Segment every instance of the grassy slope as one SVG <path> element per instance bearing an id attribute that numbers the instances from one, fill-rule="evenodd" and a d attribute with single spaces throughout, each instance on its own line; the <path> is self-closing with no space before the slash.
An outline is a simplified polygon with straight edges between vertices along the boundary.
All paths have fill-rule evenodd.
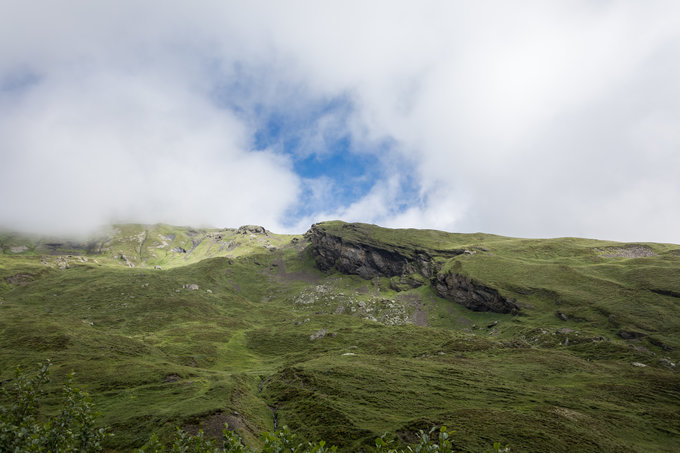
<path id="1" fill-rule="evenodd" d="M 321 436 L 352 451 L 386 431 L 399 433 L 440 422 L 455 427 L 460 450 L 484 451 L 494 439 L 512 443 L 515 451 L 675 451 L 680 444 L 680 379 L 677 372 L 657 362 L 662 357 L 679 360 L 679 298 L 655 293 L 651 289 L 680 293 L 680 245 L 645 244 L 656 256 L 632 259 L 610 257 L 622 244 L 579 239 L 525 240 L 478 234 L 462 235 L 430 231 L 394 230 L 332 222 L 322 226 L 349 239 L 378 243 L 404 250 L 466 248 L 476 253 L 442 261 L 442 267 L 466 274 L 518 300 L 522 307 L 521 316 L 476 313 L 437 297 L 428 286 L 397 294 L 389 289 L 389 280 L 319 273 L 301 243 L 292 245 L 290 236 L 239 235 L 235 230 L 195 230 L 165 226 L 123 226 L 97 243 L 101 253 L 80 261 L 81 249 L 70 248 L 69 268 L 61 270 L 39 241 L 4 236 L 0 242 L 0 380 L 9 378 L 15 364 L 28 368 L 49 357 L 55 362 L 55 386 L 72 368 L 116 434 L 109 447 L 124 450 L 143 443 L 153 429 L 167 435 L 175 425 L 207 425 L 221 412 L 253 444 L 260 430 L 273 428 L 272 407 L 280 424 L 287 424 L 307 438 Z M 415 310 L 426 311 L 429 328 L 409 324 Z M 625 341 L 617 335 L 621 329 L 647 334 L 643 339 Z M 331 335 L 312 341 L 308 337 L 323 328 Z M 25 244 L 28 250 L 12 254 L 10 247 Z M 130 269 L 119 257 L 122 253 L 137 266 Z M 193 283 L 200 287 L 195 292 L 182 286 Z M 644 368 L 630 366 L 633 361 L 650 365 Z M 188 254 L 169 251 L 182 246 Z M 563 321 L 555 314 L 559 311 L 570 319 Z"/>

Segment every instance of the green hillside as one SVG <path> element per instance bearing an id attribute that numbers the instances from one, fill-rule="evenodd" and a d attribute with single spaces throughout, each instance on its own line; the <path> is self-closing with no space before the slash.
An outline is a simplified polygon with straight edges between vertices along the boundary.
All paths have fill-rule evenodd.
<path id="1" fill-rule="evenodd" d="M 680 376 L 675 365 L 680 356 L 680 244 L 629 244 L 573 238 L 521 239 L 482 234 L 456 234 L 426 230 L 390 230 L 371 225 L 328 222 L 314 225 L 306 235 L 279 235 L 254 226 L 231 229 L 197 229 L 159 225 L 120 225 L 87 241 L 0 234 L 0 383 L 12 378 L 15 366 L 31 369 L 49 357 L 54 364 L 53 393 L 72 369 L 78 383 L 91 393 L 104 423 L 116 435 L 107 440 L 109 450 L 128 451 L 143 444 L 154 431 L 167 440 L 176 426 L 217 435 L 226 421 L 251 445 L 259 445 L 259 432 L 286 425 L 307 440 L 322 438 L 346 451 L 370 450 L 374 438 L 388 431 L 409 442 L 408 433 L 440 423 L 454 428 L 457 451 L 487 451 L 493 441 L 508 443 L 518 452 L 606 451 L 671 452 L 680 448 Z"/>

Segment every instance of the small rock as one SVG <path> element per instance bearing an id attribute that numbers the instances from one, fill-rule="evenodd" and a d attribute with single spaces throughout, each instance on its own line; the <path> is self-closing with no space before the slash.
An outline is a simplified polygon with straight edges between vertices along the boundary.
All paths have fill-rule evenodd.
<path id="1" fill-rule="evenodd" d="M 632 362 L 631 365 L 637 367 L 645 367 L 648 365 L 638 362 Z"/>
<path id="2" fill-rule="evenodd" d="M 497 320 L 487 325 L 487 328 L 492 328 L 496 326 L 497 324 L 498 326 L 498 322 Z"/>
<path id="3" fill-rule="evenodd" d="M 557 333 L 562 334 L 567 334 L 575 332 L 573 329 L 568 328 L 564 327 L 566 328 L 562 328 L 558 330 L 557 329 Z"/>
<path id="4" fill-rule="evenodd" d="M 239 412 L 237 411 L 233 411 L 233 415 L 235 416 L 239 416 Z"/>
<path id="5" fill-rule="evenodd" d="M 162 270 L 162 267 L 158 265 L 155 265 L 154 268 L 156 270 Z"/>
<path id="6" fill-rule="evenodd" d="M 327 329 L 323 328 L 322 329 L 311 335 L 310 336 L 310 340 L 313 341 L 322 338 L 326 335 L 326 330 Z"/>
<path id="7" fill-rule="evenodd" d="M 640 338 L 648 336 L 647 335 L 643 333 L 634 331 L 630 331 L 620 330 L 619 332 L 619 336 L 624 339 L 628 340 L 631 339 L 635 339 Z"/>
<path id="8" fill-rule="evenodd" d="M 187 284 L 183 285 L 183 288 L 191 290 L 198 290 L 199 288 L 200 287 L 196 284 Z"/>
<path id="9" fill-rule="evenodd" d="M 658 362 L 662 365 L 671 368 L 673 368 L 677 365 L 670 360 L 671 359 L 665 358 L 660 358 Z"/>
<path id="10" fill-rule="evenodd" d="M 652 355 L 657 355 L 645 346 L 634 345 L 630 345 L 631 347 L 637 351 L 647 354 Z"/>
<path id="11" fill-rule="evenodd" d="M 356 354 L 352 352 L 346 352 L 348 353 L 343 353 L 342 356 L 356 356 Z"/>
<path id="12" fill-rule="evenodd" d="M 559 319 L 563 321 L 567 321 L 568 319 L 567 315 L 561 312 L 557 312 L 556 314 Z"/>
<path id="13" fill-rule="evenodd" d="M 210 294 L 214 293 L 211 291 L 213 290 L 208 289 L 205 291 Z"/>

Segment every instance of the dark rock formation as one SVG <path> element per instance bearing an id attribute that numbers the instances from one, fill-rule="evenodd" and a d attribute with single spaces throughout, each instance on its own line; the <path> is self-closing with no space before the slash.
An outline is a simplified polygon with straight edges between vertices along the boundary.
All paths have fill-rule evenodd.
<path id="1" fill-rule="evenodd" d="M 642 338 L 647 336 L 647 334 L 641 332 L 633 331 L 620 330 L 618 335 L 622 338 L 627 340 L 636 339 Z"/>
<path id="2" fill-rule="evenodd" d="M 680 292 L 672 291 L 673 290 L 657 289 L 651 289 L 652 292 L 657 294 L 671 297 L 680 298 Z"/>
<path id="3" fill-rule="evenodd" d="M 317 266 L 320 270 L 329 270 L 333 268 L 344 274 L 358 275 L 365 279 L 369 279 L 377 276 L 390 277 L 419 273 L 427 277 L 432 275 L 433 267 L 430 255 L 423 251 L 402 251 L 395 248 L 381 247 L 377 245 L 358 243 L 330 234 L 314 225 L 305 235 L 311 242 L 311 250 Z"/>
<path id="4" fill-rule="evenodd" d="M 433 283 L 436 291 L 440 296 L 458 303 L 474 311 L 487 311 L 499 313 L 518 313 L 519 307 L 514 301 L 499 294 L 496 289 L 477 283 L 468 276 L 452 273 L 438 273 Z"/>
<path id="5" fill-rule="evenodd" d="M 401 291 L 420 286 L 429 282 L 440 296 L 458 303 L 474 311 L 488 311 L 500 313 L 517 313 L 520 307 L 513 301 L 500 295 L 497 290 L 475 282 L 468 277 L 451 272 L 441 273 L 432 256 L 449 258 L 463 254 L 465 250 L 421 250 L 384 244 L 377 241 L 368 241 L 364 242 L 352 240 L 330 233 L 317 225 L 313 225 L 304 236 L 311 241 L 311 252 L 318 268 L 322 270 L 334 269 L 345 274 L 358 275 L 366 279 L 377 277 L 391 277 L 390 285 L 394 290 Z"/>

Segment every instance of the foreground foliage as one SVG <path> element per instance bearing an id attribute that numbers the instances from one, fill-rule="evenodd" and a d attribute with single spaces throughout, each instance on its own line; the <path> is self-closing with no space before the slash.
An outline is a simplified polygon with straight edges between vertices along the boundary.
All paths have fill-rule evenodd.
<path id="1" fill-rule="evenodd" d="M 11 402 L 8 407 L 0 406 L 0 451 L 15 452 L 101 452 L 101 442 L 107 435 L 103 428 L 95 428 L 96 414 L 93 410 L 91 401 L 88 395 L 73 385 L 73 372 L 69 375 L 64 385 L 60 411 L 46 421 L 40 420 L 40 403 L 44 396 L 42 387 L 49 382 L 49 361 L 41 366 L 35 376 L 28 375 L 18 368 L 14 380 L 8 388 L 2 388 L 3 398 Z"/>
<path id="2" fill-rule="evenodd" d="M 0 406 L 0 451 L 15 452 L 102 452 L 101 442 L 107 435 L 105 428 L 95 428 L 95 413 L 88 395 L 72 385 L 74 373 L 69 374 L 63 389 L 61 408 L 58 414 L 45 422 L 40 419 L 40 405 L 45 396 L 43 386 L 49 382 L 49 370 L 51 363 L 42 364 L 34 376 L 27 375 L 18 367 L 14 380 L 8 388 L 2 388 L 3 397 L 12 402 L 8 407 Z M 309 442 L 299 442 L 296 435 L 286 426 L 277 431 L 264 434 L 264 447 L 260 450 L 253 450 L 245 445 L 239 435 L 229 429 L 225 422 L 222 442 L 205 436 L 202 430 L 193 436 L 177 427 L 172 444 L 168 447 L 162 443 L 156 434 L 137 452 L 142 453 L 258 453 L 325 453 L 338 451 L 336 446 L 327 446 L 325 441 Z M 435 452 L 450 453 L 454 451 L 450 436 L 453 432 L 443 426 L 435 433 L 435 426 L 427 433 L 421 430 L 418 434 L 418 442 L 414 445 L 399 449 L 392 448 L 394 442 L 383 435 L 375 440 L 376 452 L 387 453 L 418 453 Z M 494 444 L 494 451 L 498 453 L 508 452 L 509 448 Z"/>
<path id="3" fill-rule="evenodd" d="M 264 434 L 264 445 L 261 450 L 251 449 L 244 445 L 240 437 L 225 425 L 221 447 L 215 439 L 206 438 L 202 430 L 196 435 L 189 435 L 178 428 L 173 443 L 169 448 L 163 445 L 155 434 L 145 446 L 140 449 L 137 453 L 163 453 L 167 452 L 180 453 L 304 453 L 322 453 L 338 451 L 336 446 L 326 446 L 326 441 L 310 442 L 298 442 L 295 435 L 285 426 L 280 430 Z M 451 453 L 455 452 L 451 436 L 453 432 L 448 430 L 445 425 L 438 429 L 434 426 L 427 432 L 420 430 L 415 444 L 404 447 L 398 447 L 393 439 L 389 439 L 386 434 L 375 439 L 375 453 Z M 511 449 L 507 446 L 503 447 L 500 443 L 494 443 L 491 453 L 509 453 Z"/>

